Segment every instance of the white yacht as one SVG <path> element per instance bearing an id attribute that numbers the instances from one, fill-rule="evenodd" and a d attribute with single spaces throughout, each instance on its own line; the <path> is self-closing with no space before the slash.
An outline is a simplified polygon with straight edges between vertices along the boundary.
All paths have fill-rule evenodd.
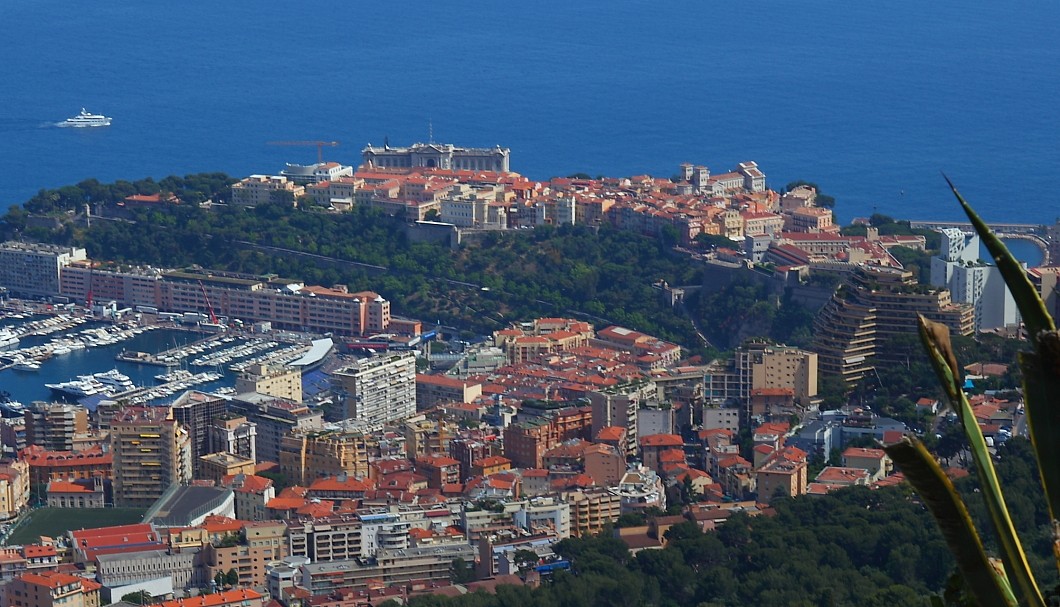
<path id="1" fill-rule="evenodd" d="M 111 395 L 131 390 L 136 387 L 132 379 L 113 368 L 111 371 L 79 376 L 77 379 L 65 382 L 44 384 L 44 385 L 59 396 L 71 396 L 78 399 L 96 394 Z"/>
<path id="2" fill-rule="evenodd" d="M 19 341 L 19 337 L 17 333 L 7 328 L 0 329 L 0 348 L 5 348 L 18 345 Z"/>
<path id="3" fill-rule="evenodd" d="M 67 119 L 56 126 L 65 127 L 93 127 L 108 126 L 111 124 L 112 118 L 103 115 L 90 113 L 83 107 L 78 115 Z"/>
<path id="4" fill-rule="evenodd" d="M 131 390 L 135 388 L 135 384 L 129 376 L 123 374 L 116 369 L 95 374 L 91 376 L 103 386 L 103 392 L 110 394 Z"/>
<path id="5" fill-rule="evenodd" d="M 14 364 L 12 368 L 19 371 L 39 371 L 41 367 L 40 363 L 31 359 L 26 359 L 21 361 Z"/>

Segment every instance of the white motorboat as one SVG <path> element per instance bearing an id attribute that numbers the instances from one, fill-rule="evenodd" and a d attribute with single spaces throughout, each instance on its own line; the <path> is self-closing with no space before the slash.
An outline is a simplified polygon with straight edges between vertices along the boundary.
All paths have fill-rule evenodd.
<path id="1" fill-rule="evenodd" d="M 57 124 L 57 126 L 64 127 L 74 127 L 76 128 L 109 126 L 113 118 L 98 114 L 93 114 L 82 108 L 79 114 L 64 121 Z"/>

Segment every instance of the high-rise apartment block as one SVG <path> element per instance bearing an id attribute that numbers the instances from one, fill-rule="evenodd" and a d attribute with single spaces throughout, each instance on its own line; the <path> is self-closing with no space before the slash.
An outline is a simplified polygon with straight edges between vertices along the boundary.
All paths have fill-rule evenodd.
<path id="1" fill-rule="evenodd" d="M 955 334 L 968 335 L 974 331 L 974 311 L 972 305 L 953 303 L 949 290 L 917 284 L 911 272 L 893 268 L 874 266 L 859 266 L 819 312 L 814 322 L 814 349 L 817 353 L 821 372 L 839 376 L 849 384 L 855 383 L 871 372 L 877 353 L 877 342 L 895 335 L 917 333 L 917 314 L 947 326 Z"/>
<path id="2" fill-rule="evenodd" d="M 128 407 L 121 410 L 111 421 L 111 447 L 115 472 L 113 484 L 115 505 L 121 507 L 150 507 L 171 485 L 189 483 L 192 477 L 190 434 L 173 416 L 172 410 L 168 407 Z"/>
<path id="3" fill-rule="evenodd" d="M 347 475 L 353 477 L 369 477 L 369 440 L 362 432 L 330 431 L 294 432 L 282 438 L 279 459 L 281 472 L 295 484 L 308 484 L 319 477 Z"/>
<path id="4" fill-rule="evenodd" d="M 257 457 L 256 441 L 257 429 L 256 424 L 249 422 L 246 417 L 233 413 L 227 412 L 214 418 L 207 429 L 208 439 L 208 453 L 214 453 L 223 452 L 238 455 L 256 461 Z"/>
<path id="5" fill-rule="evenodd" d="M 1001 328 L 1018 324 L 1020 319 L 1014 300 L 997 267 L 980 260 L 980 240 L 977 234 L 964 232 L 956 228 L 940 229 L 941 237 L 940 254 L 931 260 L 931 285 L 948 289 L 951 293 L 953 301 L 972 305 L 975 311 L 974 326 L 976 331 Z"/>
<path id="6" fill-rule="evenodd" d="M 75 437 L 87 435 L 89 431 L 87 411 L 84 407 L 62 403 L 50 403 L 36 400 L 26 411 L 24 417 L 26 429 L 26 440 L 28 445 L 35 445 L 50 451 L 71 451 L 75 449 Z"/>
<path id="7" fill-rule="evenodd" d="M 362 359 L 349 367 L 335 372 L 333 376 L 345 394 L 346 416 L 367 429 L 381 428 L 387 422 L 403 420 L 416 414 L 416 353 L 410 352 L 381 354 Z"/>
<path id="8" fill-rule="evenodd" d="M 245 416 L 248 421 L 256 426 L 256 448 L 258 461 L 279 462 L 281 441 L 284 436 L 296 431 L 319 431 L 324 429 L 322 412 L 310 410 L 306 405 L 262 394 L 249 393 L 237 395 L 228 404 L 230 412 Z"/>
<path id="9" fill-rule="evenodd" d="M 226 412 L 226 399 L 216 395 L 192 390 L 184 393 L 173 402 L 172 406 L 173 416 L 188 432 L 191 446 L 191 455 L 194 471 L 198 472 L 200 468 L 200 457 L 212 452 L 210 448 L 210 427 L 215 419 Z"/>

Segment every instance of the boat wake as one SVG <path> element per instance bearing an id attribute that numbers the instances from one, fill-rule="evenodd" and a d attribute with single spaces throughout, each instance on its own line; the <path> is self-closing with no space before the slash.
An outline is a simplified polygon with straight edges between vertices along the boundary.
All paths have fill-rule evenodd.
<path id="1" fill-rule="evenodd" d="M 46 121 L 41 119 L 27 118 L 23 119 L 15 118 L 0 118 L 0 133 L 23 132 L 47 128 L 53 128 L 58 124 L 53 121 Z"/>

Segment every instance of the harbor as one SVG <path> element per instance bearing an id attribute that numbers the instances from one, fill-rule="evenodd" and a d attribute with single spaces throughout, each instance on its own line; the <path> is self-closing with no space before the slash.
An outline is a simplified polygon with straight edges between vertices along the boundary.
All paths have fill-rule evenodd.
<path id="1" fill-rule="evenodd" d="M 0 390 L 9 394 L 11 399 L 27 405 L 36 400 L 59 400 L 59 394 L 46 386 L 88 380 L 92 376 L 114 371 L 129 378 L 130 383 L 119 390 L 89 395 L 80 399 L 67 395 L 66 400 L 78 400 L 92 409 L 101 399 L 122 400 L 134 404 L 161 402 L 191 388 L 232 394 L 237 375 L 255 364 L 281 365 L 299 359 L 311 349 L 309 343 L 292 334 L 268 335 L 203 333 L 193 327 L 131 323 L 113 323 L 71 314 L 43 314 L 8 310 L 0 318 L 0 330 L 17 336 L 17 342 L 0 351 Z"/>

